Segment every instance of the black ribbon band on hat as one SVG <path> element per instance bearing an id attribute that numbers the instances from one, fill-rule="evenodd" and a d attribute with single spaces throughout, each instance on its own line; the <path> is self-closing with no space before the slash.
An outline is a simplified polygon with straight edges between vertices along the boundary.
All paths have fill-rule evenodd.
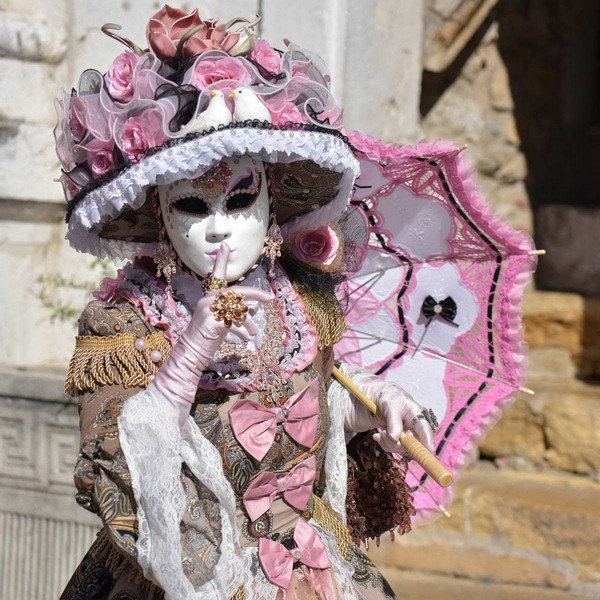
<path id="1" fill-rule="evenodd" d="M 454 322 L 457 312 L 457 306 L 453 298 L 449 296 L 440 301 L 436 301 L 433 297 L 429 295 L 424 299 L 421 309 L 423 314 L 429 319 L 431 319 L 437 315 L 449 322 L 456 325 Z"/>

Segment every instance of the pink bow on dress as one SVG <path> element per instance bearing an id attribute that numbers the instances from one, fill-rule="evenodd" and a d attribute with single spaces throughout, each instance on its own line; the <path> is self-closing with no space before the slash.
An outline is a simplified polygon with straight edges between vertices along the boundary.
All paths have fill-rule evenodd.
<path id="1" fill-rule="evenodd" d="M 258 544 L 258 554 L 260 563 L 267 578 L 270 582 L 286 590 L 290 585 L 294 561 L 299 561 L 309 567 L 317 569 L 325 569 L 331 566 L 326 549 L 314 528 L 302 519 L 299 519 L 294 532 L 294 540 L 296 548 L 289 550 L 279 543 L 265 538 L 260 538 Z"/>
<path id="2" fill-rule="evenodd" d="M 281 492 L 284 499 L 288 504 L 301 511 L 305 508 L 311 495 L 316 472 L 316 459 L 314 454 L 294 467 L 287 475 L 279 478 L 271 471 L 265 471 L 253 480 L 243 495 L 243 502 L 251 521 L 255 521 L 270 508 L 276 495 Z"/>
<path id="3" fill-rule="evenodd" d="M 230 424 L 237 440 L 247 453 L 259 461 L 264 457 L 272 445 L 274 440 L 278 423 L 282 423 L 287 434 L 300 445 L 310 448 L 316 436 L 319 411 L 319 393 L 318 380 L 315 379 L 300 392 L 293 395 L 281 406 L 269 408 L 249 399 L 239 399 L 229 412 Z"/>

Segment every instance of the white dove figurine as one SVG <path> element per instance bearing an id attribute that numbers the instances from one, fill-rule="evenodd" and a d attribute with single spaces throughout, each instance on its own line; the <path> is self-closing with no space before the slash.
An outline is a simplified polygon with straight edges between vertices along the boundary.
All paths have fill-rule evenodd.
<path id="1" fill-rule="evenodd" d="M 233 122 L 242 122 L 248 120 L 255 120 L 272 122 L 270 113 L 267 107 L 251 89 L 244 87 L 239 87 L 229 94 L 229 97 L 234 99 L 235 108 L 233 114 Z"/>
<path id="2" fill-rule="evenodd" d="M 229 125 L 232 121 L 232 116 L 230 111 L 226 104 L 225 97 L 222 91 L 218 90 L 213 90 L 210 92 L 211 98 L 206 109 L 197 116 L 187 133 L 207 131 L 212 128 L 217 128 L 221 125 Z"/>

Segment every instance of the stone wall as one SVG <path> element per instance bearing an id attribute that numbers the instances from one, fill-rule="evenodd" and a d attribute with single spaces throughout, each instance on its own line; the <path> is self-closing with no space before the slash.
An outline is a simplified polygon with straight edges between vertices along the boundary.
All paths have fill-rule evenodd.
<path id="1" fill-rule="evenodd" d="M 0 368 L 0 574 L 0 598 L 19 600 L 51 600 L 57 598 L 80 560 L 95 538 L 100 524 L 95 516 L 80 508 L 75 502 L 72 473 L 79 446 L 79 429 L 76 405 L 73 400 L 65 397 L 62 392 L 63 380 L 62 373 L 37 372 Z"/>
<path id="2" fill-rule="evenodd" d="M 476 168 L 479 185 L 497 213 L 517 229 L 533 232 L 533 215 L 525 182 L 528 173 L 526 157 L 521 146 L 507 70 L 498 48 L 498 25 L 492 14 L 473 32 L 472 36 L 454 61 L 441 72 L 425 71 L 421 98 L 422 124 L 426 139 L 440 138 L 453 140 L 462 145 L 466 145 Z M 464 3 L 449 0 L 445 2 L 437 0 L 428 3 L 427 24 L 423 62 L 432 61 L 441 52 L 434 42 L 444 31 L 444 24 L 452 20 L 456 10 Z M 475 5 L 484 3 L 470 2 Z"/>

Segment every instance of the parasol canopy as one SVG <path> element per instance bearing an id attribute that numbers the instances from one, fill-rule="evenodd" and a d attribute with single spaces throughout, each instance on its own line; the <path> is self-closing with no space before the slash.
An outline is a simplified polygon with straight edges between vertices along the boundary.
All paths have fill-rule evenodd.
<path id="1" fill-rule="evenodd" d="M 348 285 L 341 293 L 349 330 L 335 348 L 337 360 L 360 366 L 406 389 L 416 401 L 435 412 L 439 425 L 435 438 L 435 453 L 457 480 L 480 440 L 499 419 L 502 410 L 512 402 L 525 379 L 525 347 L 522 339 L 521 306 L 524 288 L 530 280 L 537 262 L 530 236 L 512 229 L 493 214 L 477 189 L 472 170 L 460 148 L 448 142 L 420 143 L 415 147 L 396 147 L 356 133 L 348 137 L 357 150 L 361 170 L 351 202 L 355 218 L 363 219 L 368 232 L 361 269 L 349 275 Z M 431 519 L 450 500 L 451 488 L 440 488 L 418 465 L 411 463 L 407 479 L 413 490 L 417 524 Z"/>

